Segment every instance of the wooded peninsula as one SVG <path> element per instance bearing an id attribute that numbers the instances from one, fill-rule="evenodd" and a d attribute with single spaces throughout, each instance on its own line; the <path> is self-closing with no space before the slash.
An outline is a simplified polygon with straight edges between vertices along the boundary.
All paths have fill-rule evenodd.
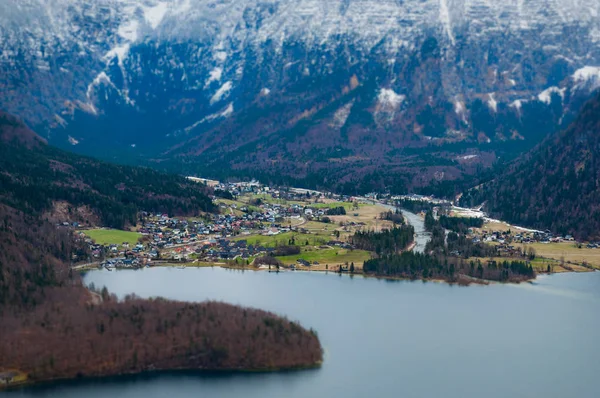
<path id="1" fill-rule="evenodd" d="M 4 375 L 0 388 L 55 380 L 120 375 L 166 370 L 273 370 L 317 367 L 322 360 L 322 350 L 316 332 L 268 312 L 213 302 L 194 304 L 157 299 L 144 300 L 131 296 L 121 301 L 106 291 L 92 292 L 85 288 L 78 273 L 71 271 L 68 261 L 75 245 L 68 230 L 57 230 L 55 226 L 0 204 L 0 350 L 0 374 Z"/>

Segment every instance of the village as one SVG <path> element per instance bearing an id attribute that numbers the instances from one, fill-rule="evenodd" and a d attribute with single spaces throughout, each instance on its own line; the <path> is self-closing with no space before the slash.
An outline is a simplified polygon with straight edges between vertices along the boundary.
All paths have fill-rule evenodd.
<path id="1" fill-rule="evenodd" d="M 223 183 L 207 180 L 201 180 L 213 189 L 215 202 L 219 207 L 219 214 L 207 214 L 194 218 L 171 217 L 167 214 L 140 213 L 138 224 L 129 231 L 118 231 L 99 229 L 87 229 L 75 224 L 76 238 L 87 249 L 82 253 L 75 254 L 73 260 L 75 268 L 99 267 L 109 270 L 158 266 L 217 266 L 237 268 L 268 266 L 256 262 L 265 257 L 275 257 L 288 269 L 348 269 L 351 264 L 360 264 L 371 257 L 372 253 L 358 250 L 349 243 L 349 237 L 357 231 L 390 228 L 394 225 L 380 218 L 380 214 L 390 208 L 391 203 L 398 207 L 402 203 L 428 203 L 436 216 L 445 215 L 452 217 L 482 217 L 485 221 L 481 228 L 469 228 L 467 236 L 474 243 L 493 244 L 501 257 L 524 257 L 535 253 L 558 263 L 581 264 L 585 270 L 588 263 L 600 266 L 600 257 L 592 252 L 600 247 L 598 242 L 577 242 L 571 235 L 561 236 L 554 235 L 549 231 L 537 231 L 511 226 L 498 220 L 486 219 L 481 212 L 456 207 L 449 201 L 418 195 L 391 196 L 372 194 L 360 198 L 295 188 L 273 188 L 254 181 L 242 183 Z M 425 212 L 414 210 L 423 217 Z M 577 269 L 565 266 L 559 269 Z"/>
<path id="2" fill-rule="evenodd" d="M 219 204 L 220 214 L 207 214 L 200 218 L 182 218 L 161 214 L 140 213 L 138 225 L 129 232 L 120 233 L 116 231 L 76 229 L 76 239 L 87 246 L 86 256 L 74 257 L 75 265 L 82 268 L 91 265 L 110 270 L 117 268 L 137 268 L 168 264 L 182 266 L 220 265 L 245 266 L 252 264 L 256 258 L 277 255 L 287 257 L 300 254 L 300 250 L 289 247 L 304 245 L 303 250 L 313 249 L 323 251 L 336 249 L 346 252 L 355 249 L 344 239 L 353 231 L 371 226 L 372 209 L 367 209 L 368 205 L 356 198 L 301 189 L 276 190 L 254 182 L 233 184 L 213 184 L 215 202 Z M 286 265 L 291 269 L 300 266 L 308 267 L 320 264 L 317 260 L 307 261 L 300 257 Z M 346 214 L 346 209 L 356 221 L 340 221 L 335 219 Z M 101 231 L 113 235 L 106 239 L 94 239 Z M 367 258 L 364 252 L 357 251 L 358 256 L 345 256 L 351 259 Z M 365 209 L 369 215 L 369 220 L 364 220 Z M 342 254 L 340 260 L 346 259 Z"/>

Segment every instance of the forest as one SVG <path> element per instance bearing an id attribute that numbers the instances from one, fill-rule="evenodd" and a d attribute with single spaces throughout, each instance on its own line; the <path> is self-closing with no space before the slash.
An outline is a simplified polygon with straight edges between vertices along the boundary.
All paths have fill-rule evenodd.
<path id="1" fill-rule="evenodd" d="M 483 219 L 474 217 L 451 217 L 443 215 L 439 217 L 439 221 L 442 227 L 457 233 L 466 234 L 470 228 L 481 228 L 483 225 Z"/>
<path id="2" fill-rule="evenodd" d="M 401 211 L 397 210 L 393 212 L 390 209 L 389 211 L 380 213 L 380 218 L 381 220 L 385 220 L 393 222 L 395 224 L 404 224 L 405 222 L 404 216 L 402 215 Z"/>
<path id="3" fill-rule="evenodd" d="M 432 203 L 427 201 L 421 200 L 402 199 L 395 201 L 395 206 L 406 210 L 410 212 L 415 213 L 425 212 L 434 209 L 432 208 L 436 206 Z"/>
<path id="4" fill-rule="evenodd" d="M 326 214 L 332 216 L 342 215 L 346 215 L 346 210 L 343 206 L 339 206 L 337 207 L 331 208 L 326 211 Z"/>
<path id="5" fill-rule="evenodd" d="M 404 226 L 381 232 L 358 232 L 352 238 L 352 243 L 359 248 L 376 252 L 377 256 L 364 262 L 363 272 L 368 275 L 414 279 L 441 279 L 449 282 L 465 284 L 484 281 L 519 282 L 535 278 L 535 272 L 529 263 L 522 261 L 512 261 L 497 262 L 493 260 L 484 261 L 480 258 L 497 256 L 496 247 L 474 242 L 463 233 L 451 232 L 446 236 L 446 232 L 441 223 L 442 218 L 436 219 L 430 209 L 425 216 L 425 227 L 432 235 L 431 240 L 427 243 L 424 254 L 411 251 L 403 251 L 413 239 L 413 226 Z M 477 224 L 477 221 L 466 221 L 459 219 L 455 221 L 445 221 L 447 225 Z"/>
<path id="6" fill-rule="evenodd" d="M 61 151 L 43 144 L 31 149 L 13 141 L 0 146 L 0 201 L 12 207 L 33 215 L 47 214 L 49 219 L 53 218 L 53 208 L 57 202 L 68 202 L 68 218 L 73 221 L 90 221 L 96 219 L 103 226 L 121 229 L 136 222 L 137 213 L 141 210 L 166 213 L 172 215 L 197 215 L 203 212 L 211 212 L 216 209 L 208 195 L 209 189 L 205 186 L 175 175 L 168 175 L 144 168 L 113 165 Z"/>
<path id="7" fill-rule="evenodd" d="M 466 261 L 462 259 L 410 252 L 404 252 L 400 254 L 394 254 L 368 260 L 364 263 L 363 272 L 377 276 L 396 277 L 411 279 L 437 279 L 466 284 L 478 281 L 519 282 L 535 278 L 535 273 L 531 265 L 521 261 L 509 261 L 499 262 L 493 261 L 483 262 L 479 260 Z"/>
<path id="8" fill-rule="evenodd" d="M 17 120 L 0 112 L 0 370 L 13 369 L 26 373 L 29 383 L 61 379 L 104 376 L 177 369 L 202 370 L 272 370 L 318 366 L 322 359 L 322 350 L 316 332 L 268 312 L 211 302 L 196 304 L 169 301 L 161 299 L 143 300 L 132 296 L 120 301 L 104 289 L 95 293 L 85 288 L 79 274 L 70 268 L 71 255 L 86 250 L 73 237 L 70 228 L 59 227 L 49 221 L 55 202 L 68 202 L 68 218 L 85 208 L 89 219 L 98 218 L 103 225 L 119 228 L 134 223 L 140 210 L 190 215 L 215 210 L 207 187 L 178 176 L 164 174 L 143 168 L 110 165 L 83 157 L 66 153 L 51 147 Z"/>
<path id="9" fill-rule="evenodd" d="M 543 230 L 548 229 L 557 234 L 565 235 L 570 234 L 581 240 L 594 240 L 600 238 L 600 92 L 586 104 L 576 119 L 566 130 L 552 135 L 530 152 L 504 168 L 501 173 L 481 186 L 471 189 L 462 196 L 461 205 L 473 206 L 485 203 L 485 209 L 493 217 L 502 219 L 514 224 Z"/>
<path id="10" fill-rule="evenodd" d="M 464 229 L 459 232 L 450 231 L 447 235 L 441 220 L 446 219 L 446 224 L 452 226 L 459 226 L 464 224 L 459 217 L 458 221 L 447 221 L 449 217 L 441 216 L 436 220 L 432 211 L 428 211 L 425 216 L 425 227 L 432 235 L 431 239 L 426 246 L 426 251 L 437 255 L 461 257 L 466 259 L 472 257 L 493 257 L 498 255 L 496 247 L 479 242 L 475 243 L 467 234 L 468 228 Z M 464 221 L 475 224 L 479 221 Z"/>
<path id="11" fill-rule="evenodd" d="M 0 369 L 16 369 L 27 374 L 29 382 L 127 374 L 149 371 L 184 369 L 197 370 L 266 370 L 299 368 L 317 366 L 322 359 L 322 351 L 316 332 L 268 312 L 211 302 L 196 304 L 169 301 L 161 299 L 144 300 L 131 296 L 121 301 L 104 289 L 91 292 L 84 287 L 78 273 L 73 273 L 67 263 L 73 246 L 70 232 L 0 204 L 0 336 Z"/>
<path id="12" fill-rule="evenodd" d="M 357 231 L 350 239 L 350 243 L 359 249 L 374 252 L 379 256 L 397 253 L 407 248 L 414 240 L 414 228 L 408 224 L 403 226 L 386 229 L 378 232 L 372 231 Z"/>

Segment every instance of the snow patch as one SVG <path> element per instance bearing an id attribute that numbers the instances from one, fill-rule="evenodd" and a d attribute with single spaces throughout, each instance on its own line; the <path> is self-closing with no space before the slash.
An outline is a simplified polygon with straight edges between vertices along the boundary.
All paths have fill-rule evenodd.
<path id="1" fill-rule="evenodd" d="M 199 121 L 188 127 L 183 130 L 188 133 L 200 125 L 209 122 L 213 121 L 220 118 L 227 118 L 234 113 L 234 107 L 233 103 L 229 103 L 227 107 L 219 113 L 212 114 L 205 117 Z"/>
<path id="2" fill-rule="evenodd" d="M 330 124 L 330 127 L 338 129 L 343 127 L 346 123 L 351 111 L 354 104 L 354 100 L 338 109 L 333 115 L 333 119 Z"/>
<path id="3" fill-rule="evenodd" d="M 225 62 L 228 56 L 226 52 L 224 51 L 218 51 L 214 53 L 213 58 L 215 60 L 221 62 Z"/>
<path id="4" fill-rule="evenodd" d="M 495 95 L 495 93 L 491 93 L 489 94 L 488 95 L 488 103 L 487 101 L 488 106 L 493 112 L 497 112 L 497 102 L 494 97 Z"/>
<path id="5" fill-rule="evenodd" d="M 466 109 L 464 104 L 463 102 L 459 100 L 455 100 L 454 106 L 454 110 L 457 115 L 463 114 L 464 113 Z"/>
<path id="6" fill-rule="evenodd" d="M 228 81 L 221 86 L 213 96 L 210 101 L 211 106 L 212 105 L 220 101 L 225 98 L 227 98 L 233 86 L 231 81 Z"/>
<path id="7" fill-rule="evenodd" d="M 600 78 L 600 67 L 588 66 L 586 66 L 574 72 L 573 77 L 574 81 L 577 82 L 586 81 L 591 79 Z"/>
<path id="8" fill-rule="evenodd" d="M 104 58 L 105 62 L 109 62 L 116 57 L 117 57 L 118 62 L 119 66 L 123 67 L 123 61 L 126 57 L 130 49 L 130 45 L 131 44 L 128 43 L 121 45 L 114 48 L 107 52 Z"/>
<path id="9" fill-rule="evenodd" d="M 538 100 L 548 105 L 550 105 L 552 101 L 552 94 L 554 93 L 558 94 L 564 101 L 564 97 L 566 89 L 565 88 L 561 89 L 557 87 L 553 86 L 545 90 L 538 95 Z"/>
<path id="10" fill-rule="evenodd" d="M 139 22 L 136 20 L 130 20 L 124 24 L 119 27 L 118 31 L 118 35 L 125 40 L 129 42 L 135 42 L 138 38 Z"/>
<path id="11" fill-rule="evenodd" d="M 513 101 L 509 106 L 518 110 L 519 111 L 521 110 L 522 106 L 523 100 L 518 99 L 518 100 Z"/>
<path id="12" fill-rule="evenodd" d="M 156 6 L 152 7 L 147 7 L 143 8 L 144 14 L 145 19 L 150 26 L 155 29 L 159 26 L 162 21 L 168 10 L 168 4 L 160 2 Z"/>
<path id="13" fill-rule="evenodd" d="M 383 105 L 388 105 L 394 108 L 398 107 L 405 101 L 406 97 L 405 95 L 398 94 L 391 89 L 381 89 L 378 98 L 378 102 Z"/>
<path id="14" fill-rule="evenodd" d="M 467 155 L 459 157 L 459 159 L 464 160 L 470 160 L 474 159 L 479 158 L 479 155 L 475 155 L 474 154 L 470 155 Z"/>
<path id="15" fill-rule="evenodd" d="M 222 117 L 226 118 L 232 115 L 234 111 L 234 108 L 233 103 L 230 103 L 222 113 L 221 111 L 220 117 Z"/>
<path id="16" fill-rule="evenodd" d="M 455 45 L 455 38 L 452 30 L 450 18 L 450 13 L 448 7 L 447 0 L 439 0 L 440 9 L 440 13 L 439 18 L 452 44 Z"/>
<path id="17" fill-rule="evenodd" d="M 223 69 L 219 67 L 215 67 L 209 74 L 209 77 L 206 83 L 206 86 L 209 86 L 212 82 L 221 80 L 223 72 Z"/>
<path id="18" fill-rule="evenodd" d="M 592 66 L 586 66 L 579 69 L 572 75 L 573 79 L 576 84 L 575 88 L 581 88 L 589 84 L 589 90 L 594 90 L 600 86 L 600 67 Z"/>
<path id="19" fill-rule="evenodd" d="M 86 96 L 89 101 L 90 98 L 94 87 L 99 85 L 104 82 L 108 84 L 113 85 L 111 80 L 110 79 L 103 70 L 96 77 L 93 81 L 93 82 L 88 85 L 86 93 Z"/>

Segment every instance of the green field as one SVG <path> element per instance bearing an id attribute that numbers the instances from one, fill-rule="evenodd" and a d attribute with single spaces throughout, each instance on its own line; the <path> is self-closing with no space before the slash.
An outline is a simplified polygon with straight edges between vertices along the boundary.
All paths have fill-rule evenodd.
<path id="1" fill-rule="evenodd" d="M 98 244 L 105 245 L 115 244 L 120 245 L 125 242 L 131 244 L 135 244 L 142 235 L 136 232 L 125 231 L 109 229 L 94 229 L 82 231 Z"/>
<path id="2" fill-rule="evenodd" d="M 332 203 L 322 203 L 312 204 L 309 206 L 319 209 L 330 209 L 340 207 L 344 207 L 347 212 L 355 211 L 353 202 L 334 202 Z M 359 208 L 365 206 L 364 204 L 359 204 Z"/>
<path id="3" fill-rule="evenodd" d="M 274 198 L 268 194 L 256 194 L 254 195 L 247 195 L 239 197 L 239 201 L 245 202 L 249 202 L 251 200 L 261 199 L 264 203 L 284 205 L 287 206 L 294 204 L 304 206 L 308 204 L 306 202 L 286 200 L 284 199 Z"/>
<path id="4" fill-rule="evenodd" d="M 287 265 L 296 263 L 297 259 L 302 259 L 312 263 L 316 261 L 322 264 L 337 264 L 354 262 L 355 264 L 362 263 L 370 258 L 370 253 L 362 250 L 349 250 L 338 248 L 334 248 L 332 249 L 328 249 L 310 250 L 304 251 L 297 255 L 277 257 L 278 259 Z"/>
<path id="5" fill-rule="evenodd" d="M 322 245 L 334 238 L 328 236 L 309 234 L 303 234 L 296 232 L 288 232 L 272 236 L 254 235 L 256 236 L 238 237 L 233 240 L 246 240 L 248 244 L 256 246 L 274 247 L 281 246 L 286 246 L 290 244 L 290 240 L 293 236 L 295 240 L 295 245 L 302 246 L 306 246 L 306 242 L 308 242 L 308 246 L 317 246 Z"/>

